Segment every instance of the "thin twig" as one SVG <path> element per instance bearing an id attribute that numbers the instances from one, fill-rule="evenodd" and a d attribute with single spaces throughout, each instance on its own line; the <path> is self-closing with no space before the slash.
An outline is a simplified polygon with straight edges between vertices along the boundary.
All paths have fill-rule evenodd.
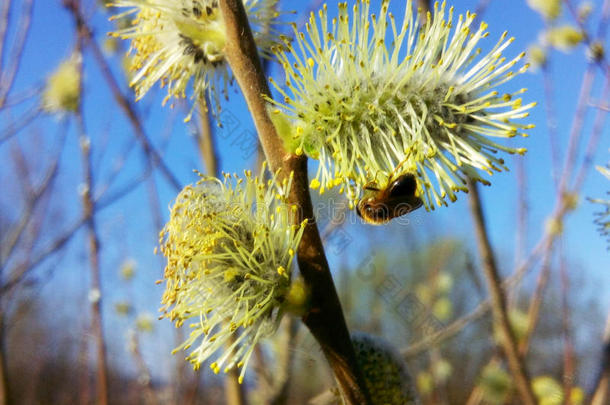
<path id="1" fill-rule="evenodd" d="M 280 361 L 279 369 L 281 373 L 279 377 L 275 392 L 270 396 L 269 403 L 271 405 L 284 405 L 288 403 L 288 395 L 291 383 L 292 383 L 293 365 L 296 351 L 290 350 L 287 346 Z M 298 329 L 297 321 L 293 318 L 288 320 L 287 330 L 288 328 L 288 335 L 286 343 L 286 346 L 291 345 L 296 337 Z"/>
<path id="2" fill-rule="evenodd" d="M 492 313 L 494 320 L 494 327 L 500 331 L 501 335 L 500 344 L 504 350 L 508 365 L 524 405 L 535 405 L 536 401 L 524 362 L 519 353 L 515 336 L 509 320 L 505 295 L 498 270 L 494 253 L 487 233 L 483 211 L 477 187 L 474 182 L 469 181 L 470 208 L 473 217 L 477 242 L 483 269 L 491 298 Z"/>
<path id="3" fill-rule="evenodd" d="M 607 20 L 610 16 L 610 1 L 606 0 L 603 5 L 601 14 L 602 18 L 599 24 L 597 36 L 593 37 L 587 30 L 582 19 L 578 17 L 578 13 L 571 0 L 564 0 L 568 10 L 572 15 L 575 21 L 583 35 L 583 41 L 590 49 L 597 37 L 602 41 L 605 37 L 605 33 Z M 606 75 L 610 73 L 610 65 L 603 54 L 598 58 L 592 62 L 599 66 Z"/>
<path id="4" fill-rule="evenodd" d="M 239 382 L 239 374 L 240 372 L 238 368 L 234 367 L 228 371 L 227 375 L 224 380 L 225 390 L 225 397 L 227 405 L 247 405 L 247 400 L 244 388 Z M 226 344 L 229 346 L 236 341 L 236 337 L 232 335 L 230 341 Z"/>
<path id="5" fill-rule="evenodd" d="M 519 352 L 524 358 L 527 356 L 530 345 L 530 341 L 536 328 L 538 322 L 543 299 L 547 284 L 550 277 L 551 269 L 552 247 L 544 251 L 541 269 L 538 277 L 535 290 L 532 296 L 528 310 L 527 319 L 528 322 L 527 329 L 519 344 Z"/>
<path id="6" fill-rule="evenodd" d="M 607 317 L 603 340 L 600 365 L 600 369 L 594 385 L 594 387 L 590 396 L 591 398 L 590 405 L 603 405 L 607 404 L 608 397 L 610 396 L 610 311 Z"/>
<path id="7" fill-rule="evenodd" d="M 295 223 L 299 223 L 305 219 L 309 220 L 297 252 L 297 259 L 301 273 L 310 292 L 310 309 L 303 317 L 303 321 L 317 340 L 329 362 L 346 400 L 350 404 L 366 404 L 370 403 L 362 375 L 359 369 L 341 307 L 326 258 L 319 233 L 313 217 L 313 208 L 308 189 L 309 183 L 307 177 L 307 161 L 305 157 L 292 155 L 286 152 L 267 111 L 262 95 L 271 96 L 263 71 L 242 2 L 238 0 L 221 0 L 219 3 L 226 26 L 227 41 L 225 51 L 230 66 L 243 93 L 252 116 L 268 162 L 272 171 L 282 169 L 280 176 L 294 175 L 289 201 L 300 208 L 297 212 Z"/>
<path id="8" fill-rule="evenodd" d="M 129 338 L 128 346 L 135 360 L 138 371 L 138 381 L 143 388 L 146 400 L 145 404 L 155 405 L 159 404 L 151 381 L 151 374 L 145 361 L 140 348 L 140 342 L 139 335 L 137 330 L 133 330 L 129 332 L 128 340 Z"/>
<path id="9" fill-rule="evenodd" d="M 422 12 L 424 14 L 430 11 L 430 0 L 418 0 L 417 3 L 418 7 Z"/>
<path id="10" fill-rule="evenodd" d="M 583 78 L 574 118 L 570 132 L 567 151 L 559 188 L 560 193 L 567 191 L 569 180 L 572 178 L 571 174 L 575 173 L 574 166 L 576 162 L 579 143 L 582 133 L 587 104 L 594 82 L 594 73 L 593 64 L 590 63 L 588 66 Z"/>
<path id="11" fill-rule="evenodd" d="M 574 194 L 580 190 L 593 163 L 594 157 L 598 149 L 599 142 L 603 133 L 606 118 L 608 114 L 605 110 L 598 109 L 595 116 L 591 135 L 588 143 L 582 163 L 577 175 L 573 188 Z M 610 98 L 610 74 L 606 76 L 604 86 L 602 93 L 602 97 L 606 99 Z"/>
<path id="12" fill-rule="evenodd" d="M 91 154 L 89 141 L 84 132 L 84 125 L 81 113 L 76 113 L 80 133 L 79 138 L 82 154 L 85 183 L 85 188 L 82 194 L 83 210 L 83 216 L 87 218 L 86 222 L 89 247 L 89 254 L 91 270 L 91 293 L 98 296 L 91 301 L 92 319 L 92 332 L 96 339 L 97 353 L 97 398 L 100 405 L 108 405 L 108 379 L 106 363 L 106 347 L 103 334 L 103 328 L 101 302 L 101 279 L 99 259 L 99 238 L 97 234 L 94 212 L 94 202 L 92 196 L 93 184 L 93 180 L 91 168 Z"/>
<path id="13" fill-rule="evenodd" d="M 97 382 L 97 400 L 99 405 L 108 405 L 109 398 L 106 344 L 104 337 L 102 311 L 102 299 L 100 257 L 100 245 L 95 216 L 95 203 L 93 198 L 94 182 L 92 163 L 91 142 L 88 136 L 83 116 L 83 100 L 81 96 L 78 103 L 75 114 L 83 171 L 84 188 L 81 194 L 83 209 L 83 217 L 86 218 L 87 236 L 89 247 L 89 254 L 91 277 L 90 294 L 92 294 L 91 305 L 91 330 L 96 342 L 96 358 L 97 368 L 96 372 Z M 77 52 L 82 54 L 84 42 L 83 31 L 77 28 L 76 34 L 78 39 L 77 44 Z M 82 61 L 78 64 L 79 74 L 79 88 L 82 94 L 82 85 L 83 69 Z M 77 11 L 80 7 L 80 0 L 74 0 L 74 7 Z"/>
<path id="14" fill-rule="evenodd" d="M 42 109 L 37 105 L 25 111 L 19 118 L 14 120 L 14 122 L 7 127 L 2 129 L 2 132 L 0 132 L 0 145 L 14 136 L 20 131 L 30 124 L 34 122 L 35 118 L 39 116 L 42 111 Z"/>
<path id="15" fill-rule="evenodd" d="M 57 175 L 59 166 L 59 162 L 67 130 L 62 137 L 60 143 L 60 147 L 56 155 L 45 174 L 45 176 L 41 182 L 36 188 L 29 191 L 25 202 L 23 210 L 16 225 L 12 229 L 8 236 L 2 240 L 2 246 L 0 250 L 0 274 L 2 274 L 6 265 L 22 235 L 30 221 L 40 201 L 52 184 Z"/>
<path id="16" fill-rule="evenodd" d="M 6 35 L 9 22 L 9 12 L 12 4 L 12 0 L 5 0 L 2 5 L 0 12 L 0 77 L 2 77 L 4 69 L 4 50 L 6 45 L 7 39 Z"/>
<path id="17" fill-rule="evenodd" d="M 562 330 L 564 347 L 563 370 L 563 381 L 564 405 L 571 405 L 571 394 L 575 376 L 575 369 L 574 348 L 571 325 L 571 313 L 568 300 L 570 288 L 569 279 L 567 272 L 566 260 L 564 254 L 564 246 L 560 243 L 559 249 L 561 294 L 562 318 Z"/>
<path id="18" fill-rule="evenodd" d="M 199 101 L 199 117 L 200 127 L 197 136 L 197 143 L 201 158 L 206 168 L 206 173 L 211 176 L 218 176 L 218 161 L 209 113 L 208 104 L 205 98 L 201 98 Z"/>
<path id="19" fill-rule="evenodd" d="M 546 62 L 542 67 L 543 82 L 544 84 L 545 109 L 551 154 L 552 170 L 552 176 L 556 190 L 559 189 L 559 176 L 561 157 L 561 151 L 558 142 L 559 138 L 557 128 L 557 120 L 555 112 L 553 89 L 552 79 L 551 81 L 550 63 Z M 546 53 L 549 49 L 544 49 Z"/>
<path id="20" fill-rule="evenodd" d="M 63 0 L 65 6 L 71 13 L 74 19 L 78 29 L 92 51 L 94 58 L 100 69 L 105 80 L 118 104 L 124 112 L 131 124 L 134 130 L 134 134 L 140 143 L 148 159 L 150 159 L 154 167 L 158 167 L 163 175 L 176 190 L 180 190 L 182 187 L 176 176 L 173 174 L 160 155 L 145 132 L 142 124 L 130 100 L 121 92 L 120 87 L 94 37 L 91 29 L 86 22 L 77 5 L 78 0 Z"/>
<path id="21" fill-rule="evenodd" d="M 519 156 L 514 158 L 516 169 L 517 186 L 516 201 L 517 210 L 516 214 L 517 218 L 515 245 L 515 263 L 520 263 L 527 249 L 528 229 L 528 210 L 529 206 L 528 201 L 527 178 L 526 165 L 526 157 Z M 519 287 L 508 293 L 509 306 L 513 307 L 517 304 L 519 292 Z"/>
<path id="22" fill-rule="evenodd" d="M 456 335 L 472 322 L 479 319 L 484 316 L 491 307 L 491 300 L 488 298 L 480 303 L 471 311 L 445 327 L 413 344 L 402 350 L 401 354 L 407 358 L 415 356 L 427 350 Z M 552 243 L 553 239 L 552 235 L 545 233 L 541 239 L 532 250 L 528 256 L 515 269 L 512 275 L 506 278 L 502 284 L 503 288 L 509 290 L 518 285 L 527 273 L 534 265 L 540 253 L 546 249 L 549 243 Z"/>
<path id="23" fill-rule="evenodd" d="M 20 20 L 20 24 L 15 37 L 13 49 L 9 59 L 11 64 L 6 68 L 3 68 L 0 64 L 0 68 L 2 68 L 0 84 L 0 107 L 3 106 L 14 83 L 16 75 L 19 70 L 26 41 L 30 30 L 33 8 L 33 0 L 22 0 L 22 9 L 23 9 Z"/>

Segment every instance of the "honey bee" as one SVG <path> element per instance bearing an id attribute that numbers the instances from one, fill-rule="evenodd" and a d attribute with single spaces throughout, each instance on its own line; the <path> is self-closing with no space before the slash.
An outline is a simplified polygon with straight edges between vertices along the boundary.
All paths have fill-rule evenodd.
<path id="1" fill-rule="evenodd" d="M 370 183 L 364 187 L 365 193 L 356 206 L 357 214 L 365 221 L 371 224 L 380 225 L 388 222 L 392 219 L 406 214 L 413 211 L 422 206 L 423 202 L 416 194 L 417 186 L 417 181 L 414 174 L 406 173 L 389 182 L 388 186 L 383 189 L 379 189 L 375 187 Z"/>

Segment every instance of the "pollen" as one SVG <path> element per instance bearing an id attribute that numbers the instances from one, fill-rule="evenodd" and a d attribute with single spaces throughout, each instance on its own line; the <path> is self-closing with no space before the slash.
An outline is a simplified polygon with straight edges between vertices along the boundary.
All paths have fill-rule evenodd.
<path id="1" fill-rule="evenodd" d="M 187 89 L 193 104 L 185 120 L 189 121 L 196 101 L 208 95 L 214 107 L 212 112 L 219 116 L 221 96 L 227 99 L 230 76 L 224 53 L 225 37 L 225 25 L 216 0 L 116 0 L 111 6 L 130 8 L 122 16 L 130 14 L 136 15 L 129 27 L 120 29 L 110 34 L 130 41 L 131 68 L 135 73 L 130 84 L 134 88 L 136 99 L 140 99 L 157 83 L 168 92 L 163 104 L 170 98 L 182 99 L 187 97 Z M 269 56 L 274 45 L 281 13 L 275 11 L 279 0 L 242 0 L 253 30 L 253 35 L 262 55 Z"/>
<path id="2" fill-rule="evenodd" d="M 240 375 L 242 379 L 255 345 L 262 339 L 273 334 L 283 313 L 282 308 L 290 291 L 294 254 L 302 236 L 305 223 L 298 226 L 292 226 L 292 207 L 283 201 L 291 186 L 291 180 L 277 184 L 277 172 L 268 183 L 246 171 L 243 177 L 226 175 L 223 180 L 202 176 L 199 182 L 184 188 L 176 198 L 169 220 L 160 236 L 160 249 L 167 261 L 164 273 L 165 290 L 162 300 L 161 316 L 172 320 L 178 326 L 188 322 L 191 329 L 189 337 L 177 350 L 191 350 L 187 358 L 195 368 L 211 357 L 218 356 L 210 366 L 215 373 L 242 365 Z M 230 341 L 233 348 L 227 348 Z"/>
<path id="3" fill-rule="evenodd" d="M 271 83 L 282 95 L 280 101 L 269 100 L 294 126 L 289 144 L 297 154 L 303 153 L 319 161 L 317 173 L 309 186 L 321 192 L 339 186 L 345 193 L 351 206 L 355 206 L 367 188 L 385 189 L 392 181 L 406 173 L 417 173 L 417 191 L 428 210 L 456 200 L 455 190 L 465 191 L 466 177 L 488 184 L 485 175 L 508 170 L 500 153 L 513 154 L 522 152 L 524 148 L 508 146 L 504 140 L 531 128 L 529 123 L 521 122 L 535 105 L 514 96 L 524 91 L 509 92 L 499 89 L 526 69 L 517 65 L 524 56 L 522 52 L 509 59 L 501 55 L 513 41 L 505 32 L 486 54 L 481 52 L 480 42 L 487 40 L 487 23 L 474 28 L 475 15 L 470 13 L 454 20 L 453 11 L 446 9 L 445 3 L 436 3 L 434 13 L 421 16 L 413 11 L 412 0 L 406 2 L 403 22 L 396 22 L 389 12 L 391 1 L 383 0 L 378 12 L 374 12 L 369 1 L 359 0 L 352 9 L 340 3 L 336 20 L 330 20 L 325 7 L 311 16 L 304 33 L 294 31 L 295 45 L 289 48 L 275 48 L 275 53 L 285 71 L 285 80 Z M 428 22 L 418 30 L 413 30 L 423 20 Z"/>

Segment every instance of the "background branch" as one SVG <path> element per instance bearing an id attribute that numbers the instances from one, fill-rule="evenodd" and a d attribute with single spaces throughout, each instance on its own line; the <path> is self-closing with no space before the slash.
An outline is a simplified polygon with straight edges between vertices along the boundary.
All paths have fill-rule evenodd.
<path id="1" fill-rule="evenodd" d="M 477 186 L 472 180 L 468 180 L 470 207 L 473 218 L 478 247 L 484 273 L 491 299 L 491 307 L 494 320 L 494 328 L 500 331 L 501 337 L 500 344 L 503 349 L 511 372 L 524 405 L 536 405 L 536 401 L 526 369 L 524 362 L 519 353 L 515 336 L 511 326 L 508 314 L 506 300 L 495 258 L 487 232 L 480 198 L 478 192 Z"/>

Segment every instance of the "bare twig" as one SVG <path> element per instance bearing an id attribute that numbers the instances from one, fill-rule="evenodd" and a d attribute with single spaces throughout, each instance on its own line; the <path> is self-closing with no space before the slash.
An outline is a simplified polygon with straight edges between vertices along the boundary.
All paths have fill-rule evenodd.
<path id="1" fill-rule="evenodd" d="M 92 315 L 92 332 L 96 340 L 97 352 L 97 398 L 100 405 L 108 405 L 108 379 L 106 363 L 106 347 L 103 334 L 103 327 L 101 301 L 102 301 L 101 286 L 101 278 L 99 260 L 99 238 L 97 234 L 94 212 L 94 202 L 92 197 L 93 187 L 93 177 L 91 169 L 91 155 L 89 139 L 85 135 L 84 123 L 81 115 L 79 111 L 76 116 L 81 132 L 79 138 L 83 162 L 85 188 L 82 194 L 83 210 L 83 215 L 86 219 L 91 271 L 91 287 L 90 291 L 92 295 L 91 305 Z"/>
<path id="2" fill-rule="evenodd" d="M 4 50 L 6 45 L 7 39 L 6 35 L 9 22 L 9 12 L 12 4 L 12 0 L 6 0 L 2 3 L 2 7 L 0 10 L 0 78 L 4 69 Z"/>
<path id="3" fill-rule="evenodd" d="M 239 382 L 239 368 L 234 367 L 228 372 L 224 381 L 225 387 L 225 396 L 227 405 L 247 405 L 247 400 L 244 388 Z M 228 345 L 235 342 L 235 336 L 231 337 L 232 342 L 229 342 Z"/>
<path id="4" fill-rule="evenodd" d="M 584 25 L 582 19 L 578 17 L 578 13 L 571 0 L 563 0 L 575 21 L 583 35 L 583 41 L 588 47 L 592 46 L 594 41 L 598 38 L 603 39 L 605 36 L 605 31 L 607 26 L 608 18 L 610 18 L 610 0 L 605 0 L 603 5 L 601 14 L 602 18 L 599 23 L 598 30 L 596 37 L 589 33 Z M 603 54 L 593 62 L 598 65 L 606 75 L 610 74 L 610 64 Z"/>
<path id="5" fill-rule="evenodd" d="M 551 154 L 552 168 L 552 177 L 555 184 L 555 188 L 559 190 L 559 174 L 561 158 L 561 151 L 558 142 L 559 138 L 557 128 L 557 120 L 555 112 L 552 79 L 551 81 L 550 63 L 548 62 L 542 66 L 543 84 L 544 82 L 545 109 Z"/>
<path id="6" fill-rule="evenodd" d="M 488 298 L 480 303 L 471 311 L 440 330 L 427 336 L 419 341 L 402 350 L 402 355 L 408 358 L 415 356 L 427 350 L 456 335 L 472 322 L 479 319 L 485 315 L 491 307 L 491 300 Z M 546 233 L 543 237 L 532 250 L 527 258 L 517 267 L 512 275 L 503 281 L 502 286 L 507 289 L 514 288 L 534 265 L 541 251 L 545 250 L 547 245 L 552 242 L 552 237 Z"/>
<path id="7" fill-rule="evenodd" d="M 36 208 L 45 194 L 51 186 L 57 175 L 59 165 L 59 161 L 63 147 L 66 132 L 65 131 L 60 142 L 60 147 L 56 155 L 45 174 L 40 184 L 34 189 L 29 190 L 27 194 L 23 210 L 16 225 L 12 229 L 8 236 L 2 240 L 2 246 L 0 250 L 0 274 L 2 274 L 7 263 L 19 241 L 22 235 L 33 216 Z"/>
<path id="8" fill-rule="evenodd" d="M 430 0 L 418 0 L 417 3 L 418 9 L 422 10 L 422 11 L 424 14 L 430 11 Z"/>
<path id="9" fill-rule="evenodd" d="M 578 192 L 581 188 L 592 164 L 595 154 L 597 151 L 600 138 L 603 133 L 605 121 L 607 116 L 607 111 L 600 109 L 598 109 L 595 116 L 592 130 L 582 163 L 577 175 L 573 188 L 573 192 Z M 602 93 L 602 97 L 606 99 L 610 98 L 610 74 L 608 74 L 605 79 L 604 87 Z"/>
<path id="10" fill-rule="evenodd" d="M 526 405 L 535 405 L 536 401 L 525 366 L 524 362 L 519 353 L 515 336 L 509 320 L 505 295 L 498 270 L 494 253 L 487 233 L 483 211 L 477 187 L 474 182 L 469 181 L 470 207 L 474 222 L 478 248 L 480 253 L 483 269 L 491 298 L 492 313 L 494 320 L 494 327 L 500 331 L 501 335 L 500 345 L 503 349 L 522 401 Z"/>
<path id="11" fill-rule="evenodd" d="M 7 360 L 6 341 L 6 326 L 5 315 L 0 308 L 0 405 L 8 405 L 12 402 L 9 379 L 8 372 L 8 364 Z"/>
<path id="12" fill-rule="evenodd" d="M 218 161 L 214 139 L 212 132 L 211 124 L 208 107 L 207 108 L 208 103 L 204 97 L 199 100 L 199 115 L 200 127 L 197 136 L 197 143 L 202 161 L 206 168 L 206 174 L 214 176 L 218 176 Z"/>
<path id="13" fill-rule="evenodd" d="M 571 395 L 575 374 L 574 346 L 573 342 L 571 326 L 571 313 L 568 300 L 569 294 L 569 277 L 568 277 L 564 254 L 564 248 L 561 244 L 559 248 L 560 262 L 561 299 L 562 313 L 562 328 L 564 348 L 563 379 L 564 405 L 571 405 Z"/>
<path id="14" fill-rule="evenodd" d="M 583 127 L 587 104 L 594 81 L 594 72 L 593 65 L 589 64 L 583 78 L 574 118 L 570 132 L 568 147 L 567 151 L 559 188 L 560 193 L 566 192 L 568 187 L 569 182 L 572 177 L 571 174 L 575 173 L 574 166 L 576 163 L 577 154 Z"/>
<path id="15" fill-rule="evenodd" d="M 267 111 L 262 95 L 270 95 L 242 2 L 237 0 L 223 0 L 219 2 L 226 26 L 227 41 L 225 51 L 228 61 L 244 95 L 268 161 L 272 170 L 282 169 L 281 177 L 293 174 L 293 182 L 288 200 L 298 206 L 295 222 L 299 223 L 305 219 L 309 219 L 297 253 L 297 259 L 301 273 L 310 291 L 311 306 L 308 312 L 304 315 L 303 320 L 321 346 L 348 403 L 353 404 L 366 404 L 370 403 L 362 375 L 359 370 L 341 307 L 326 258 L 319 233 L 313 217 L 313 208 L 308 189 L 307 168 L 307 161 L 305 157 L 292 155 L 286 152 Z"/>
<path id="16" fill-rule="evenodd" d="M 297 337 L 299 327 L 297 318 L 291 317 L 288 319 L 283 319 L 281 327 L 281 338 L 277 342 L 278 348 L 274 351 L 275 357 L 272 365 L 265 364 L 262 350 L 258 354 L 260 375 L 262 375 L 263 393 L 263 400 L 265 404 L 274 405 L 284 405 L 288 404 L 288 395 L 290 386 L 292 379 L 293 364 L 296 352 L 294 349 L 294 342 Z"/>
<path id="17" fill-rule="evenodd" d="M 77 106 L 75 113 L 83 169 L 84 187 L 81 194 L 83 209 L 83 217 L 86 218 L 87 236 L 89 247 L 89 254 L 91 277 L 90 293 L 91 309 L 91 330 L 96 342 L 97 382 L 97 400 L 99 405 L 107 405 L 109 400 L 108 381 L 108 371 L 106 361 L 106 344 L 104 338 L 102 312 L 102 299 L 99 238 L 95 218 L 95 204 L 93 196 L 94 186 L 91 151 L 91 142 L 87 134 L 83 113 L 82 96 Z M 81 53 L 84 41 L 83 30 L 77 29 L 76 34 L 78 39 L 77 44 L 77 52 Z M 78 66 L 80 79 L 79 88 L 82 92 L 82 85 L 83 67 L 81 62 Z M 74 0 L 74 9 L 78 10 L 80 6 L 80 0 Z"/>
<path id="18" fill-rule="evenodd" d="M 158 167 L 163 175 L 176 190 L 180 190 L 182 188 L 181 184 L 165 163 L 145 132 L 142 124 L 131 102 L 121 91 L 117 81 L 111 71 L 110 67 L 96 41 L 91 30 L 82 14 L 78 5 L 78 0 L 63 0 L 66 7 L 72 14 L 78 30 L 86 41 L 88 46 L 92 50 L 93 56 L 101 71 L 116 101 L 126 115 L 132 126 L 136 137 L 140 143 L 147 157 L 151 162 L 153 167 Z"/>
<path id="19" fill-rule="evenodd" d="M 602 405 L 606 404 L 610 395 L 610 312 L 609 312 L 606 323 L 603 341 L 599 373 L 596 380 L 591 396 L 590 405 Z"/>
<path id="20" fill-rule="evenodd" d="M 536 287 L 534 293 L 531 298 L 527 316 L 528 322 L 526 333 L 521 340 L 519 346 L 519 351 L 522 357 L 526 357 L 530 346 L 530 341 L 538 322 L 544 294 L 547 285 L 550 277 L 551 269 L 551 247 L 544 252 L 544 256 L 542 262 L 541 270 L 538 277 Z"/>
<path id="21" fill-rule="evenodd" d="M 23 113 L 23 114 L 7 127 L 2 129 L 2 132 L 0 132 L 0 145 L 14 136 L 27 126 L 33 122 L 35 118 L 39 116 L 42 110 L 37 104 Z"/>
<path id="22" fill-rule="evenodd" d="M 134 330 L 129 332 L 129 348 L 135 360 L 138 371 L 138 381 L 143 388 L 146 400 L 146 404 L 154 405 L 158 404 L 157 398 L 151 382 L 151 375 L 140 349 L 140 341 L 138 331 Z"/>
<path id="23" fill-rule="evenodd" d="M 32 17 L 33 5 L 33 0 L 23 0 L 21 4 L 23 10 L 19 20 L 20 24 L 14 41 L 14 45 L 10 57 L 10 65 L 5 68 L 0 64 L 1 71 L 0 74 L 0 107 L 3 106 L 14 83 L 15 78 L 20 66 L 23 52 L 28 35 L 30 31 L 30 25 Z"/>

